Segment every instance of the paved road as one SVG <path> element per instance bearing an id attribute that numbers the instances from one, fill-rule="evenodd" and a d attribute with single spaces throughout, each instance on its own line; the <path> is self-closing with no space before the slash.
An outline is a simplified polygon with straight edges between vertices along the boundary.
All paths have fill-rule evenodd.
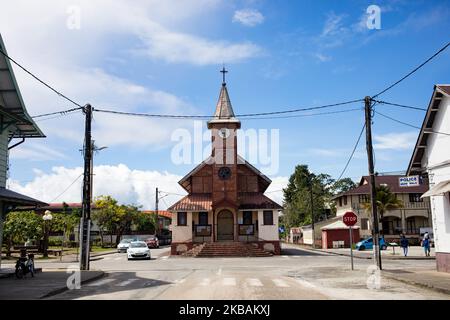
<path id="1" fill-rule="evenodd" d="M 351 272 L 349 258 L 340 256 L 317 253 L 293 247 L 286 246 L 282 256 L 263 258 L 200 258 L 168 257 L 168 248 L 151 250 L 154 258 L 150 261 L 127 261 L 126 254 L 112 254 L 91 263 L 92 268 L 104 270 L 107 274 L 104 278 L 83 286 L 78 290 L 70 290 L 48 299 L 237 299 L 394 299 L 449 299 L 450 297 L 430 290 L 409 285 L 381 277 L 381 289 L 368 289 L 367 284 L 367 269 L 371 264 L 370 260 L 356 259 L 355 264 L 356 270 Z M 434 268 L 434 261 L 385 261 L 385 269 L 402 270 L 422 268 Z"/>

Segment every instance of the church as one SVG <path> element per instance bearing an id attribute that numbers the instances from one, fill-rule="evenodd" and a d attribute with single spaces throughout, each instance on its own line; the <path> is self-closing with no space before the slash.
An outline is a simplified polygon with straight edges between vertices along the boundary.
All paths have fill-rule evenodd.
<path id="1" fill-rule="evenodd" d="M 217 105 L 213 116 L 206 124 L 211 133 L 212 149 L 211 155 L 180 180 L 179 183 L 189 194 L 167 209 L 172 213 L 172 238 L 171 255 L 194 253 L 194 257 L 203 250 L 203 256 L 208 249 L 210 255 L 229 255 L 238 256 L 240 251 L 244 255 L 262 256 L 262 253 L 280 254 L 280 245 L 278 227 L 278 216 L 283 207 L 264 195 L 271 182 L 269 178 L 237 154 L 237 132 L 241 127 L 241 122 L 235 115 L 230 100 L 225 80 L 226 69 L 222 69 L 223 80 Z"/>

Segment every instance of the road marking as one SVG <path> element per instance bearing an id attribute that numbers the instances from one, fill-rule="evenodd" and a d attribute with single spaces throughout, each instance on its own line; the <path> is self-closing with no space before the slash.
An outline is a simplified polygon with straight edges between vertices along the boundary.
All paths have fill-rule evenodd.
<path id="1" fill-rule="evenodd" d="M 123 287 L 128 285 L 135 281 L 139 280 L 135 278 L 131 279 L 129 279 L 122 282 L 116 285 L 122 287 Z"/>
<path id="2" fill-rule="evenodd" d="M 168 256 L 164 256 L 159 259 L 163 260 L 167 260 L 168 258 Z"/>
<path id="3" fill-rule="evenodd" d="M 236 279 L 234 278 L 224 278 L 223 281 L 223 285 L 226 286 L 236 286 Z"/>
<path id="4" fill-rule="evenodd" d="M 103 260 L 110 260 L 112 258 L 110 257 L 107 257 L 103 258 Z"/>
<path id="5" fill-rule="evenodd" d="M 185 279 L 179 279 L 181 280 L 176 280 L 173 282 L 180 284 L 185 282 L 187 280 Z"/>
<path id="6" fill-rule="evenodd" d="M 272 280 L 277 287 L 289 287 L 289 286 L 284 280 L 280 279 L 272 279 Z"/>
<path id="7" fill-rule="evenodd" d="M 209 286 L 210 284 L 210 279 L 208 278 L 204 278 L 200 283 L 201 286 Z"/>
<path id="8" fill-rule="evenodd" d="M 121 260 L 121 257 L 118 257 L 114 259 L 116 261 Z"/>
<path id="9" fill-rule="evenodd" d="M 280 257 L 284 258 L 288 258 L 290 257 L 286 255 L 284 255 Z"/>
<path id="10" fill-rule="evenodd" d="M 218 270 L 217 275 L 219 275 L 219 277 L 222 273 L 222 269 L 221 266 Z"/>
<path id="11" fill-rule="evenodd" d="M 95 282 L 88 284 L 86 285 L 89 286 L 99 286 L 115 281 L 115 279 L 111 278 L 107 279 L 105 279 Z"/>
<path id="12" fill-rule="evenodd" d="M 304 280 L 297 278 L 294 280 L 301 285 L 308 288 L 312 288 L 316 289 L 317 287 L 317 286 L 305 280 Z"/>
<path id="13" fill-rule="evenodd" d="M 257 287 L 263 286 L 262 282 L 258 279 L 254 278 L 251 278 L 247 279 L 247 281 L 250 286 L 259 286 Z"/>

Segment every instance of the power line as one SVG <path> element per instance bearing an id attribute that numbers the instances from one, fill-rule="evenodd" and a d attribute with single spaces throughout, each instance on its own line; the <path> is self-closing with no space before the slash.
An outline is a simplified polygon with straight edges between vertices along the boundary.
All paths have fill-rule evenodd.
<path id="1" fill-rule="evenodd" d="M 448 42 L 448 43 L 434 54 L 424 62 L 410 72 L 406 75 L 394 83 L 372 97 L 372 99 L 373 99 L 384 93 L 392 88 L 404 80 L 417 71 L 429 62 L 446 49 L 450 46 L 450 42 Z"/>
<path id="2" fill-rule="evenodd" d="M 422 128 L 396 119 L 381 113 L 377 111 L 373 111 L 376 113 L 386 118 L 398 123 L 417 129 L 421 130 Z M 430 130 L 426 129 L 428 130 L 424 130 L 425 133 L 430 133 L 446 135 L 446 136 L 450 136 L 450 133 L 447 133 Z"/>
<path id="3" fill-rule="evenodd" d="M 423 108 L 411 106 L 404 105 L 393 103 L 388 102 L 384 101 L 376 100 L 372 99 L 372 101 L 374 101 L 380 104 L 384 104 L 394 106 L 410 109 L 423 111 L 427 111 L 427 108 Z"/>
<path id="4" fill-rule="evenodd" d="M 94 108 L 93 111 L 105 113 L 115 114 L 122 115 L 135 116 L 157 118 L 182 119 L 188 119 L 192 118 L 199 119 L 208 119 L 215 118 L 215 116 L 205 115 L 184 115 L 162 114 L 155 114 L 143 113 L 129 112 L 100 109 Z M 329 108 L 363 101 L 363 99 L 354 100 L 337 103 L 318 106 L 310 107 L 306 107 L 289 110 L 269 112 L 260 113 L 240 114 L 234 116 L 236 117 L 254 117 L 268 115 L 282 114 L 299 112 L 306 111 L 310 111 L 320 109 Z M 272 119 L 267 117 L 268 118 L 253 118 L 256 119 Z M 354 111 L 353 109 L 348 111 Z M 342 110 L 341 112 L 346 110 Z"/>
<path id="5" fill-rule="evenodd" d="M 65 99 L 75 105 L 79 107 L 83 107 L 81 105 L 68 97 L 45 82 L 28 70 L 19 63 L 9 56 L 0 48 L 0 53 L 2 54 L 8 59 L 16 65 L 35 79 L 42 84 L 54 92 L 59 96 Z"/>
<path id="6" fill-rule="evenodd" d="M 278 119 L 295 118 L 308 117 L 313 116 L 326 115 L 344 113 L 350 112 L 364 110 L 361 108 L 354 108 L 352 109 L 335 111 L 327 112 L 316 113 L 299 115 L 284 116 L 274 117 L 263 117 L 247 118 L 242 119 L 244 120 L 251 120 L 274 119 Z"/>
<path id="7" fill-rule="evenodd" d="M 345 172 L 348 167 L 349 164 L 353 157 L 358 145 L 359 145 L 360 140 L 364 132 L 366 125 L 364 124 L 359 135 L 355 145 L 346 164 L 344 168 L 339 176 L 339 178 L 335 181 L 339 181 L 341 179 Z"/>
<path id="8" fill-rule="evenodd" d="M 63 116 L 69 113 L 77 111 L 83 109 L 83 107 L 79 107 L 75 108 L 59 111 L 33 116 L 31 117 L 34 119 L 42 117 L 55 115 L 62 116 Z"/>
<path id="9" fill-rule="evenodd" d="M 56 197 L 49 202 L 51 203 L 53 202 L 61 196 L 67 191 L 68 191 L 73 184 L 81 177 L 84 175 L 82 174 L 80 174 L 65 190 Z"/>

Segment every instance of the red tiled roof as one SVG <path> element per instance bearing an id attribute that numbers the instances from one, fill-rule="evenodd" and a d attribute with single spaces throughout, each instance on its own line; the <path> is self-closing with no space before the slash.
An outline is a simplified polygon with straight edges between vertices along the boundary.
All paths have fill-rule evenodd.
<path id="1" fill-rule="evenodd" d="M 447 94 L 450 95 L 450 85 L 437 85 L 438 88 Z"/>
<path id="2" fill-rule="evenodd" d="M 212 198 L 211 194 L 192 194 L 186 196 L 172 206 L 168 208 L 168 211 L 208 211 L 212 210 Z M 239 209 L 282 209 L 282 207 L 278 204 L 263 194 L 259 193 L 240 193 L 238 199 L 240 204 Z"/>
<path id="3" fill-rule="evenodd" d="M 158 214 L 159 216 L 163 216 L 168 218 L 172 218 L 172 213 L 168 211 L 158 210 Z M 142 213 L 155 214 L 155 211 L 153 210 L 145 210 L 141 212 L 144 212 Z"/>
<path id="4" fill-rule="evenodd" d="M 239 195 L 239 200 L 240 204 L 239 209 L 283 209 L 280 205 L 263 194 L 259 193 L 242 193 L 240 194 Z"/>
<path id="5" fill-rule="evenodd" d="M 212 199 L 211 194 L 191 194 L 186 196 L 167 209 L 169 211 L 208 211 L 212 210 Z"/>
<path id="6" fill-rule="evenodd" d="M 376 176 L 375 180 L 376 186 L 380 186 L 382 184 L 386 184 L 390 188 L 391 192 L 396 193 L 424 193 L 428 190 L 428 186 L 424 184 L 418 186 L 404 187 L 400 187 L 399 183 L 399 179 L 403 175 L 389 175 L 385 176 Z M 338 198 L 344 195 L 348 195 L 369 194 L 370 192 L 370 180 L 369 176 L 362 176 L 359 186 L 346 192 L 340 194 L 334 197 L 334 199 Z"/>

